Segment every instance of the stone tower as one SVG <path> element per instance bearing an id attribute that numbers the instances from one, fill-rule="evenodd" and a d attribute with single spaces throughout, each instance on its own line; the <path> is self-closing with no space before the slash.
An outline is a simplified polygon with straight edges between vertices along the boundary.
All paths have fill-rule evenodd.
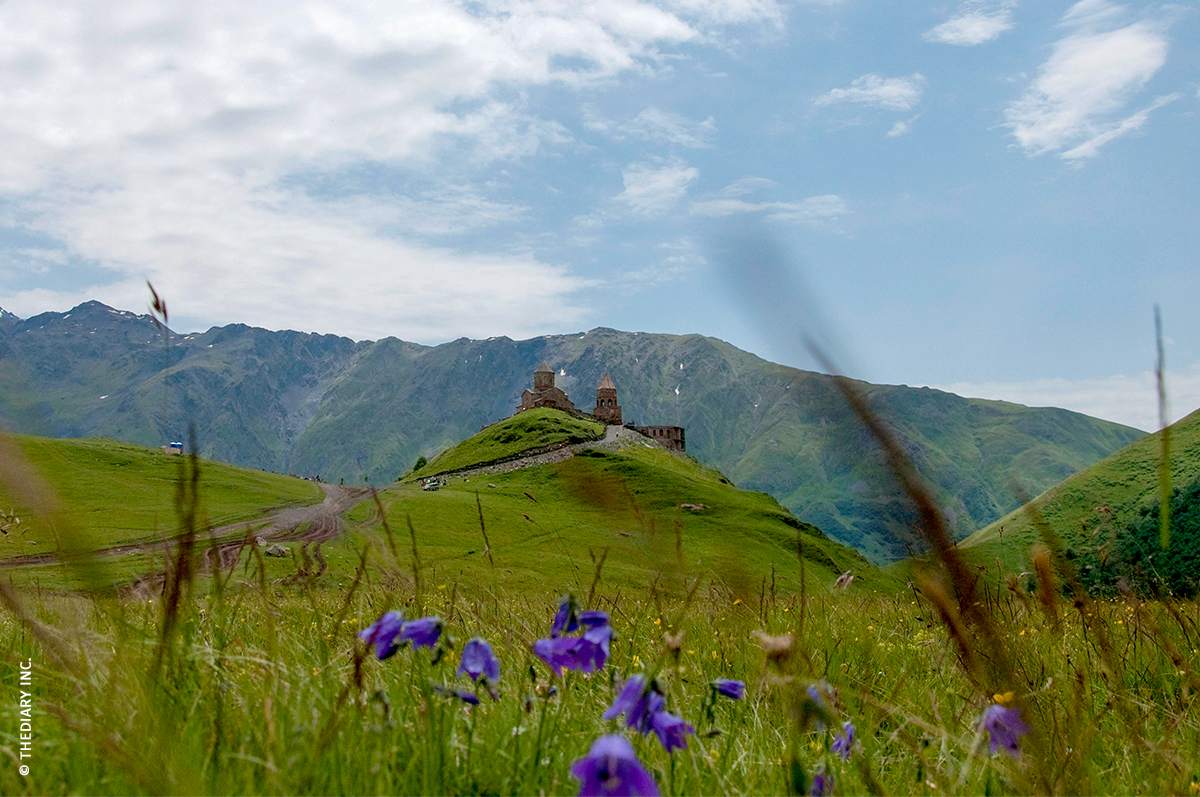
<path id="1" fill-rule="evenodd" d="M 534 391 L 552 390 L 555 386 L 555 376 L 554 371 L 544 359 L 537 367 L 534 372 Z"/>
<path id="2" fill-rule="evenodd" d="M 617 400 L 617 391 L 610 375 L 606 372 L 597 387 L 597 395 L 596 406 L 592 414 L 596 419 L 610 425 L 622 425 L 622 412 Z"/>

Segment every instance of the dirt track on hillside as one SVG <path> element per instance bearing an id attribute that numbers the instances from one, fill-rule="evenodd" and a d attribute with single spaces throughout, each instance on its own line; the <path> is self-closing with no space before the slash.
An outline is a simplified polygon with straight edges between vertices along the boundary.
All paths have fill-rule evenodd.
<path id="1" fill-rule="evenodd" d="M 194 543 L 203 548 L 197 564 L 199 572 L 211 572 L 216 563 L 224 571 L 234 566 L 245 546 L 260 540 L 268 544 L 299 541 L 314 544 L 314 556 L 320 566 L 320 572 L 324 571 L 324 559 L 319 550 L 321 544 L 340 535 L 344 529 L 341 515 L 370 495 L 370 489 L 321 484 L 325 497 L 320 504 L 282 509 L 259 518 L 226 525 L 203 532 L 196 536 Z M 110 557 L 139 552 L 172 551 L 185 541 L 185 534 L 172 538 L 124 544 L 88 552 L 87 558 Z M 165 572 L 158 570 L 138 578 L 119 590 L 124 593 L 148 593 L 160 588 L 165 579 Z M 0 561 L 0 569 L 65 561 L 57 553 L 11 557 Z"/>

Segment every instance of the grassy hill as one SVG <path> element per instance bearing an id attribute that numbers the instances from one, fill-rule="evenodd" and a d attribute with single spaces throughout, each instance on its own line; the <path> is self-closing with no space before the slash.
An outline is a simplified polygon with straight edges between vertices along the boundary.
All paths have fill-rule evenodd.
<path id="1" fill-rule="evenodd" d="M 173 500 L 182 458 L 159 450 L 102 439 L 64 440 L 18 435 L 9 437 L 51 491 L 63 528 L 58 532 L 77 536 L 71 542 L 94 548 L 173 536 L 179 529 Z M 210 525 L 218 526 L 254 518 L 273 508 L 309 504 L 323 500 L 319 486 L 300 479 L 208 461 L 201 462 L 202 509 Z M 55 533 L 44 521 L 16 502 L 11 490 L 0 484 L 0 510 L 13 509 L 23 521 L 19 529 L 0 538 L 0 559 L 12 556 L 54 552 L 56 548 Z"/>
<path id="2" fill-rule="evenodd" d="M 536 408 L 517 414 L 489 426 L 476 435 L 446 450 L 412 474 L 413 479 L 454 471 L 475 465 L 495 462 L 529 450 L 561 443 L 577 443 L 600 439 L 604 433 L 604 424 L 579 418 L 551 408 Z"/>
<path id="3" fill-rule="evenodd" d="M 721 473 L 647 442 L 615 447 L 584 448 L 565 461 L 496 474 L 451 477 L 448 485 L 437 492 L 425 492 L 413 483 L 397 484 L 382 494 L 388 525 L 398 539 L 399 571 L 406 573 L 412 564 L 407 525 L 411 520 L 424 569 L 435 589 L 454 584 L 491 585 L 493 589 L 539 592 L 563 588 L 564 582 L 586 595 L 599 557 L 606 553 L 602 576 L 607 587 L 643 588 L 657 579 L 673 588 L 697 578 L 720 581 L 744 600 L 757 602 L 764 588 L 791 593 L 799 589 L 801 555 L 809 589 L 825 592 L 840 573 L 850 570 L 868 587 L 889 588 L 895 585 L 854 550 L 828 539 L 818 528 L 796 519 L 769 494 L 738 490 Z M 451 449 L 458 464 L 467 451 L 490 452 L 496 436 L 509 437 L 517 428 L 528 427 L 527 449 L 546 439 L 537 432 L 556 416 L 565 423 L 575 420 L 556 410 L 544 410 L 528 419 L 517 418 L 491 428 Z M 365 530 L 376 529 L 373 508 L 362 506 L 351 515 Z"/>
<path id="4" fill-rule="evenodd" d="M 1047 524 L 1060 535 L 1065 546 L 1074 554 L 1095 550 L 1113 539 L 1140 516 L 1143 508 L 1159 500 L 1158 469 L 1161 452 L 1161 432 L 1144 437 L 1041 494 L 1030 502 Z M 993 564 L 998 558 L 1006 570 L 1018 572 L 1030 569 L 1029 549 L 1041 537 L 1023 506 L 967 538 L 960 545 L 970 558 L 981 563 Z M 1172 483 L 1177 486 L 1189 485 L 1200 477 L 1200 411 L 1196 411 L 1172 425 L 1170 431 Z"/>

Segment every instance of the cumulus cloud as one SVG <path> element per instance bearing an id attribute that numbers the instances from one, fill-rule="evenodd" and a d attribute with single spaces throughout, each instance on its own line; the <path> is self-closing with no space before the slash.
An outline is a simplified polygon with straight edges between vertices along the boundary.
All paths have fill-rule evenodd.
<path id="1" fill-rule="evenodd" d="M 844 103 L 860 104 L 895 111 L 910 111 L 920 103 L 927 81 L 919 72 L 907 77 L 885 78 L 873 73 L 862 76 L 853 81 L 849 87 L 833 89 L 818 98 L 815 104 L 823 106 Z"/>
<path id="2" fill-rule="evenodd" d="M 630 163 L 623 172 L 624 190 L 616 197 L 617 201 L 624 203 L 634 212 L 643 216 L 654 217 L 662 215 L 674 208 L 686 194 L 689 185 L 699 177 L 699 171 L 680 160 L 674 159 L 666 163 L 654 162 Z"/>
<path id="3" fill-rule="evenodd" d="M 92 298 L 140 308 L 146 276 L 197 319 L 318 328 L 372 338 L 388 333 L 431 342 L 462 334 L 530 334 L 579 322 L 585 311 L 574 297 L 585 281 L 528 253 L 464 251 L 438 245 L 427 237 L 511 222 L 526 209 L 496 196 L 478 177 L 486 167 L 565 146 L 571 136 L 560 124 L 531 115 L 521 98 L 524 87 L 555 84 L 569 90 L 604 83 L 625 72 L 653 72 L 671 46 L 703 39 L 716 24 L 775 19 L 779 7 L 764 0 L 710 0 L 662 5 L 638 0 L 562 4 L 505 0 L 465 5 L 448 0 L 369 6 L 326 1 L 131 5 L 13 0 L 0 5 L 0 199 L 20 209 L 20 228 L 59 243 L 73 262 L 86 262 L 95 283 L 73 290 L 0 285 L 0 304 L 28 314 Z M 412 195 L 314 196 L 295 175 L 334 174 L 364 163 L 440 176 Z M 640 121 L 646 136 L 688 135 L 701 142 L 705 123 L 671 128 L 680 121 L 666 114 Z M 657 207 L 646 174 L 632 174 L 625 198 L 642 211 Z"/>
<path id="4" fill-rule="evenodd" d="M 1174 94 L 1159 98 L 1130 116 L 1123 114 L 1133 96 L 1141 91 L 1166 62 L 1169 45 L 1163 24 L 1148 19 L 1117 27 L 1128 18 L 1126 8 L 1101 0 L 1082 0 L 1067 11 L 1060 24 L 1068 33 L 1055 43 L 1050 58 L 1042 64 L 1034 81 L 1005 111 L 1006 122 L 1019 146 L 1030 156 L 1060 151 L 1062 157 L 1074 160 L 1096 156 L 1101 146 L 1144 126 L 1151 112 L 1176 98 Z"/>
<path id="5" fill-rule="evenodd" d="M 1064 408 L 1149 431 L 1159 429 L 1155 373 L 1146 371 L 1130 375 L 1119 375 L 1090 379 L 1071 380 L 1060 378 L 1034 380 L 1014 383 L 958 383 L 933 387 L 965 396 L 1003 400 L 1031 406 L 1051 406 Z M 1168 369 L 1167 382 L 1170 410 L 1169 422 L 1173 422 L 1200 408 L 1200 360 L 1179 369 Z"/>
<path id="6" fill-rule="evenodd" d="M 850 212 L 845 200 L 840 196 L 831 194 L 811 197 L 798 201 L 751 201 L 742 197 L 775 184 L 771 181 L 761 178 L 745 178 L 725 187 L 713 197 L 692 202 L 690 206 L 690 213 L 695 216 L 715 218 L 746 214 L 761 214 L 769 221 L 794 222 L 816 227 L 825 226 Z"/>
<path id="7" fill-rule="evenodd" d="M 971 0 L 962 5 L 958 13 L 950 19 L 926 32 L 922 37 L 925 41 L 949 44 L 959 46 L 973 46 L 985 43 L 993 40 L 1014 27 L 1012 8 L 1015 3 L 1007 2 L 999 4 L 985 0 Z"/>

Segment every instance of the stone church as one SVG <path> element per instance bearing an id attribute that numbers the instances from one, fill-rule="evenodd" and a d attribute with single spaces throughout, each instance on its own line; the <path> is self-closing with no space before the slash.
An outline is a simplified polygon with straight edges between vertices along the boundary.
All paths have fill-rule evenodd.
<path id="1" fill-rule="evenodd" d="M 517 412 L 540 407 L 549 407 L 561 410 L 580 417 L 589 417 L 609 425 L 623 425 L 622 410 L 618 402 L 617 389 L 610 375 L 605 372 L 596 389 L 596 407 L 589 414 L 578 410 L 563 390 L 555 386 L 555 372 L 545 360 L 535 368 L 533 389 L 524 389 Z M 656 441 L 668 449 L 682 452 L 686 451 L 684 428 L 675 426 L 637 426 L 630 423 L 626 427 Z"/>

